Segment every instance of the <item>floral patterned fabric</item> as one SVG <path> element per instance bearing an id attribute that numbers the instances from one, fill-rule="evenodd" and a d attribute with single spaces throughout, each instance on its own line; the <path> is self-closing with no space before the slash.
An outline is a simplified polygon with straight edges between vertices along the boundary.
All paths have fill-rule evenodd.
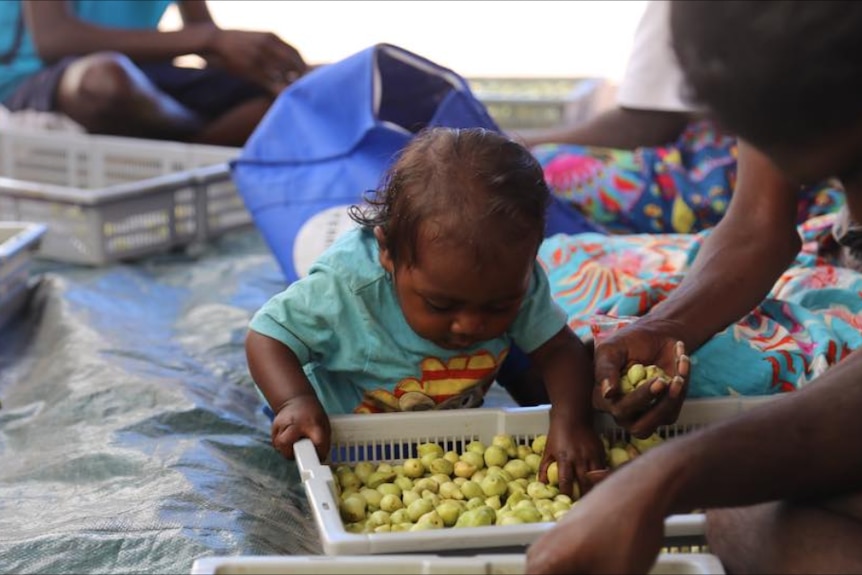
<path id="1" fill-rule="evenodd" d="M 754 311 L 716 335 L 693 354 L 689 397 L 740 395 L 766 395 L 794 390 L 806 384 L 862 344 L 862 274 L 838 265 L 837 248 L 831 231 L 836 215 L 830 214 L 811 219 L 799 227 L 805 245 L 793 265 L 778 280 L 768 296 Z M 567 312 L 571 327 L 584 339 L 593 338 L 597 341 L 642 315 L 666 298 L 679 284 L 710 230 L 694 234 L 647 234 L 609 237 L 601 234 L 556 235 L 544 241 L 538 257 L 547 270 L 554 298 Z"/>
<path id="2" fill-rule="evenodd" d="M 532 151 L 543 166 L 546 180 L 556 198 L 571 205 L 609 233 L 690 233 L 711 228 L 721 219 L 727 209 L 736 178 L 737 143 L 735 138 L 720 133 L 710 121 L 698 121 L 690 124 L 677 141 L 666 146 L 640 148 L 630 151 L 560 144 L 547 144 L 534 147 Z M 799 224 L 811 217 L 835 212 L 844 200 L 838 189 L 825 184 L 811 187 L 800 197 Z M 584 231 L 572 229 L 571 234 Z"/>

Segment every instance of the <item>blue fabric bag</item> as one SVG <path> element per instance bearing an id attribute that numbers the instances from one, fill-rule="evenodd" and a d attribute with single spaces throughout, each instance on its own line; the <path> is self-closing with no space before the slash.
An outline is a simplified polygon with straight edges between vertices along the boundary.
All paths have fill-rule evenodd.
<path id="1" fill-rule="evenodd" d="M 452 71 L 394 45 L 377 44 L 341 61 L 315 69 L 281 93 L 232 165 L 232 177 L 254 221 L 290 283 L 303 275 L 309 264 L 346 226 L 346 207 L 361 201 L 364 191 L 377 188 L 386 169 L 416 132 L 427 126 L 499 128 L 463 78 Z"/>

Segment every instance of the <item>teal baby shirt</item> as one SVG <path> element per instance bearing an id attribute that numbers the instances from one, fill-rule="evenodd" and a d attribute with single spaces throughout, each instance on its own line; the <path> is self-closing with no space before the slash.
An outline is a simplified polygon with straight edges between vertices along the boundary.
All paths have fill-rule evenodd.
<path id="1" fill-rule="evenodd" d="M 307 275 L 270 299 L 251 319 L 250 329 L 284 343 L 295 353 L 328 413 L 359 413 L 471 407 L 479 407 L 513 341 L 528 354 L 554 336 L 566 323 L 565 312 L 552 300 L 545 271 L 536 263 L 527 295 L 509 332 L 493 340 L 483 342 L 462 350 L 447 350 L 417 335 L 406 322 L 397 300 L 393 285 L 380 264 L 377 242 L 371 231 L 357 228 L 343 234 L 314 264 Z"/>

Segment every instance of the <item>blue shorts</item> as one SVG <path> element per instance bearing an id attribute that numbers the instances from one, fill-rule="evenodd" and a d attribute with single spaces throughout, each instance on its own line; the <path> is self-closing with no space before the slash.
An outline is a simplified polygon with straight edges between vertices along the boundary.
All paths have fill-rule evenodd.
<path id="1" fill-rule="evenodd" d="M 202 69 L 179 67 L 169 62 L 136 64 L 146 77 L 161 91 L 191 110 L 208 119 L 213 119 L 242 103 L 255 98 L 269 96 L 264 89 L 250 82 L 232 75 L 223 69 L 211 67 Z M 57 88 L 65 71 L 78 57 L 68 57 L 28 77 L 2 104 L 11 111 L 29 109 L 44 112 L 56 111 L 56 98 Z"/>

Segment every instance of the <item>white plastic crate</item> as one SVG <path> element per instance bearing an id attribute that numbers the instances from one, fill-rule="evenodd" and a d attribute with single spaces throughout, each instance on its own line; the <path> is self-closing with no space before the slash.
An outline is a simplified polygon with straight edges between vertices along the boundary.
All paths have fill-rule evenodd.
<path id="1" fill-rule="evenodd" d="M 548 522 L 516 525 L 434 529 L 414 532 L 352 533 L 347 531 L 340 516 L 332 468 L 340 463 L 353 464 L 359 461 L 400 462 L 416 455 L 416 445 L 426 442 L 437 442 L 446 450 L 461 451 L 466 444 L 475 439 L 488 444 L 496 434 L 510 434 L 519 443 L 529 443 L 536 435 L 547 433 L 549 413 L 545 407 L 453 410 L 365 415 L 340 415 L 331 417 L 332 449 L 329 461 L 325 464 L 320 461 L 310 440 L 302 439 L 294 445 L 296 460 L 324 551 L 328 555 L 354 555 L 434 551 L 457 549 L 508 549 L 525 547 L 556 524 Z M 670 438 L 730 417 L 770 399 L 768 398 L 712 398 L 687 400 L 676 423 L 658 430 L 663 437 Z M 665 536 L 670 540 L 685 541 L 696 540 L 702 545 L 705 531 L 705 515 L 698 513 L 672 515 L 665 520 Z M 597 421 L 603 432 L 612 440 L 623 439 L 624 433 L 607 414 L 601 414 Z"/>
<path id="2" fill-rule="evenodd" d="M 48 228 L 37 255 L 44 258 L 81 264 L 102 265 L 143 256 L 210 239 L 230 230 L 249 225 L 252 221 L 232 181 L 227 162 L 239 155 L 240 149 L 131 138 L 48 131 L 26 131 L 18 129 L 4 129 L 0 134 L 0 220 L 45 222 Z"/>
<path id="3" fill-rule="evenodd" d="M 525 570 L 525 556 L 521 554 L 488 554 L 469 557 L 444 557 L 432 555 L 391 555 L 339 557 L 313 556 L 247 556 L 202 558 L 195 561 L 191 570 L 192 575 L 382 575 L 482 574 L 487 575 L 523 574 Z M 720 561 L 714 555 L 697 553 L 661 553 L 649 573 L 653 575 L 685 575 L 708 574 L 721 575 L 725 572 Z"/>
<path id="4" fill-rule="evenodd" d="M 30 276 L 30 266 L 32 257 L 40 242 L 46 230 L 46 226 L 36 223 L 0 221 L 0 328 L 12 318 L 21 308 L 27 300 Z"/>

